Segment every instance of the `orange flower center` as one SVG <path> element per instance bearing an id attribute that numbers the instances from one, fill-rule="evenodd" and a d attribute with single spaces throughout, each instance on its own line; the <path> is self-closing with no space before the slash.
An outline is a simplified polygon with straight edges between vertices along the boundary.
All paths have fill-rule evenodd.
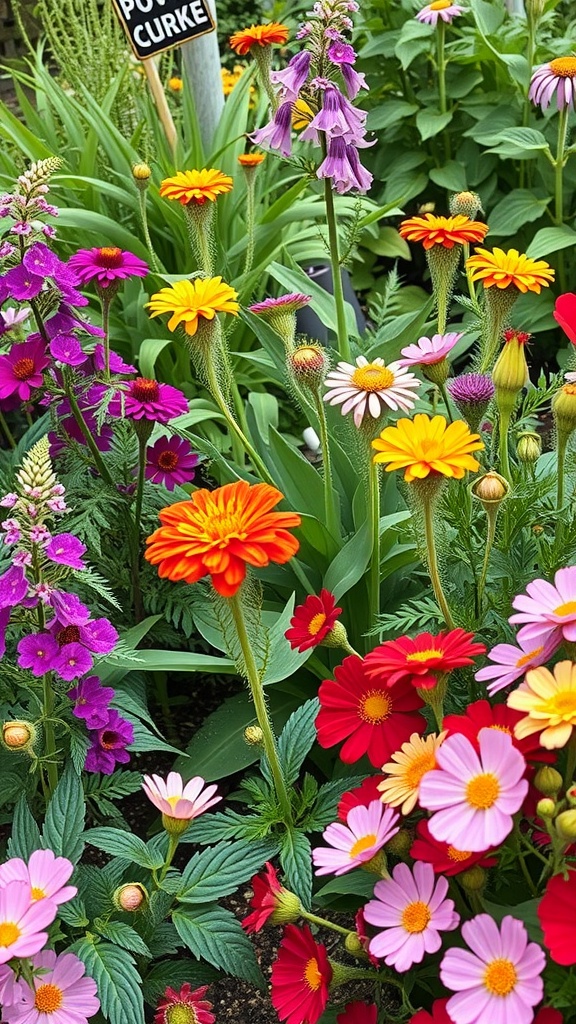
<path id="1" fill-rule="evenodd" d="M 402 913 L 401 923 L 407 932 L 411 933 L 420 933 L 425 930 L 431 919 L 431 913 L 427 904 L 421 901 L 415 901 L 407 905 Z"/>
<path id="2" fill-rule="evenodd" d="M 63 992 L 58 986 L 48 983 L 39 986 L 36 991 L 35 1002 L 35 1008 L 41 1012 L 47 1013 L 51 1013 L 61 1008 L 63 1001 Z"/>
<path id="3" fill-rule="evenodd" d="M 576 613 L 576 601 L 572 601 L 566 602 L 560 605 L 553 610 L 553 614 L 561 617 L 575 615 Z M 576 394 L 576 388 L 575 391 Z"/>
<path id="4" fill-rule="evenodd" d="M 436 11 L 445 9 L 451 6 L 451 0 L 434 0 L 430 5 L 430 10 Z"/>
<path id="5" fill-rule="evenodd" d="M 549 63 L 549 67 L 553 74 L 559 77 L 566 78 L 571 78 L 576 77 L 576 58 L 570 56 L 568 57 L 562 57 L 554 59 Z"/>
<path id="6" fill-rule="evenodd" d="M 576 395 L 576 384 L 570 383 L 563 385 L 562 389 L 561 389 L 563 393 L 572 396 Z"/>
<path id="7" fill-rule="evenodd" d="M 498 724 L 493 724 L 488 727 L 493 730 L 500 731 L 508 735 L 512 736 L 512 730 L 504 725 Z"/>
<path id="8" fill-rule="evenodd" d="M 471 851 L 461 851 L 450 845 L 449 845 L 446 852 L 449 859 L 454 862 L 461 862 L 468 859 L 471 855 Z"/>
<path id="9" fill-rule="evenodd" d="M 322 975 L 319 969 L 318 961 L 314 956 L 307 961 L 304 973 L 304 979 L 311 990 L 316 991 L 321 987 L 322 981 Z"/>
<path id="10" fill-rule="evenodd" d="M 522 667 L 530 662 L 534 658 L 538 656 L 543 650 L 543 646 L 539 646 L 530 652 L 522 656 L 518 659 L 516 663 L 516 667 Z"/>
<path id="11" fill-rule="evenodd" d="M 377 836 L 374 834 L 369 834 L 359 839 L 354 843 L 349 852 L 351 860 L 366 850 L 373 847 L 377 840 Z"/>
<path id="12" fill-rule="evenodd" d="M 466 787 L 466 798 L 469 804 L 476 809 L 488 809 L 492 807 L 496 801 L 500 793 L 500 785 L 498 780 L 493 773 L 483 773 L 469 780 Z"/>
<path id="13" fill-rule="evenodd" d="M 162 469 L 169 471 L 173 470 L 177 467 L 179 460 L 177 453 L 170 450 L 166 450 L 159 455 L 158 460 L 158 466 Z"/>
<path id="14" fill-rule="evenodd" d="M 70 625 L 60 630 L 56 635 L 56 639 L 60 647 L 67 644 L 76 643 L 80 641 L 80 631 L 78 626 L 74 625 Z"/>
<path id="15" fill-rule="evenodd" d="M 570 718 L 576 714 L 576 690 L 561 690 L 548 699 L 542 707 L 542 710 L 552 715 Z"/>
<path id="16" fill-rule="evenodd" d="M 323 368 L 324 360 L 322 353 L 319 349 L 312 346 L 301 346 L 292 353 L 291 358 L 292 365 L 300 369 L 313 369 L 318 370 Z"/>
<path id="17" fill-rule="evenodd" d="M 132 396 L 138 401 L 157 401 L 160 394 L 159 384 L 154 380 L 140 377 L 135 380 L 132 385 L 131 392 Z"/>
<path id="18" fill-rule="evenodd" d="M 106 269 L 116 269 L 122 266 L 122 250 L 117 247 L 104 247 L 99 249 L 96 261 L 98 265 Z"/>
<path id="19" fill-rule="evenodd" d="M 32 887 L 30 895 L 33 901 L 37 901 L 46 898 L 46 892 L 42 889 L 38 887 Z"/>
<path id="20" fill-rule="evenodd" d="M 326 616 L 323 612 L 319 612 L 311 619 L 308 627 L 308 631 L 311 636 L 316 636 L 325 623 L 326 621 Z"/>
<path id="21" fill-rule="evenodd" d="M 29 357 L 23 357 L 14 363 L 12 370 L 14 377 L 19 380 L 26 380 L 33 374 L 35 366 L 33 359 Z"/>
<path id="22" fill-rule="evenodd" d="M 371 690 L 364 694 L 360 701 L 359 708 L 359 715 L 362 720 L 371 724 L 379 724 L 385 720 L 390 716 L 392 708 L 392 700 L 381 690 Z"/>
<path id="23" fill-rule="evenodd" d="M 415 757 L 410 765 L 407 769 L 405 775 L 406 784 L 412 789 L 418 787 L 425 774 L 436 767 L 436 759 L 434 751 L 428 751 Z"/>
<path id="24" fill-rule="evenodd" d="M 8 921 L 0 923 L 0 947 L 7 947 L 13 944 L 20 937 L 21 932 L 17 925 L 13 922 Z"/>
<path id="25" fill-rule="evenodd" d="M 387 368 L 373 363 L 368 365 L 356 368 L 351 377 L 351 382 L 360 390 L 372 393 L 389 388 L 394 382 L 394 373 Z"/>
<path id="26" fill-rule="evenodd" d="M 435 659 L 440 659 L 444 656 L 444 651 L 439 651 L 432 649 L 414 652 L 407 655 L 406 660 L 409 661 L 424 662 Z"/>
<path id="27" fill-rule="evenodd" d="M 510 960 L 504 959 L 495 959 L 488 964 L 483 979 L 485 986 L 492 995 L 496 995 L 502 997 L 509 995 L 515 987 L 517 980 L 517 974 L 515 966 Z"/>

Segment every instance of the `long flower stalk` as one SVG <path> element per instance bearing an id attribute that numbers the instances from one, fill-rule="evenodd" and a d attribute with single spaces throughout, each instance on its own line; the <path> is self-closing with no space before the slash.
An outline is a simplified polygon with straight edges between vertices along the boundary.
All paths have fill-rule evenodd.
<path id="1" fill-rule="evenodd" d="M 369 493 L 371 534 L 372 538 L 372 549 L 369 573 L 369 591 L 370 625 L 377 624 L 380 613 L 380 483 L 379 468 L 372 458 L 370 460 Z"/>
<path id="2" fill-rule="evenodd" d="M 499 449 L 500 471 L 507 480 L 511 483 L 511 473 L 509 461 L 509 432 L 511 413 L 509 409 L 500 409 L 500 414 L 498 427 L 499 431 Z"/>
<path id="3" fill-rule="evenodd" d="M 161 269 L 159 261 L 155 252 L 149 230 L 148 221 L 146 196 L 145 192 L 141 190 L 138 194 L 142 229 L 152 268 L 156 273 L 161 273 Z"/>
<path id="4" fill-rule="evenodd" d="M 564 106 L 559 110 L 558 121 L 558 130 L 555 163 L 555 210 L 554 221 L 557 226 L 562 226 L 564 213 L 563 176 L 565 161 L 564 151 L 566 145 L 569 110 L 569 106 Z M 562 249 L 558 255 L 558 273 L 561 292 L 565 292 L 567 288 L 564 253 Z"/>
<path id="5" fill-rule="evenodd" d="M 327 529 L 334 538 L 339 538 L 341 534 L 340 527 L 340 521 L 336 501 L 336 497 L 334 489 L 328 431 L 324 404 L 317 390 L 314 394 L 314 403 L 319 425 L 322 455 L 325 518 Z"/>
<path id="6" fill-rule="evenodd" d="M 337 224 L 331 178 L 326 178 L 324 182 L 324 191 L 328 239 L 332 274 L 333 292 L 336 314 L 338 351 L 341 359 L 349 362 L 351 358 L 351 351 L 347 328 L 344 295 L 342 281 L 342 272 L 340 256 Z M 324 136 L 323 141 L 323 154 L 325 159 L 327 151 L 326 141 Z"/>
<path id="7" fill-rule="evenodd" d="M 565 466 L 566 453 L 569 434 L 565 432 L 558 432 L 557 441 L 557 491 L 556 508 L 559 512 L 563 506 L 564 500 L 564 488 Z"/>
<path id="8" fill-rule="evenodd" d="M 455 628 L 451 612 L 444 592 L 439 574 L 434 529 L 434 522 L 433 518 L 434 502 L 433 496 L 422 491 L 422 500 L 426 546 L 429 572 L 434 593 L 446 623 L 449 629 Z"/>
<path id="9" fill-rule="evenodd" d="M 16 442 L 14 437 L 2 412 L 0 410 L 0 425 L 5 435 L 9 445 L 13 450 L 16 446 Z"/>

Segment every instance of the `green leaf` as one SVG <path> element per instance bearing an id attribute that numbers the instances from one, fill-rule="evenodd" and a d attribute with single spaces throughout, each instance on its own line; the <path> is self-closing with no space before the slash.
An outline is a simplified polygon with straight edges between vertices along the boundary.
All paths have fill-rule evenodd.
<path id="1" fill-rule="evenodd" d="M 77 929 L 85 929 L 89 923 L 89 919 L 86 915 L 86 910 L 83 900 L 77 896 L 65 903 L 58 906 L 58 917 L 71 927 Z"/>
<path id="2" fill-rule="evenodd" d="M 18 857 L 27 861 L 31 853 L 42 848 L 42 841 L 37 824 L 31 813 L 24 792 L 15 806 L 13 815 L 11 836 L 8 843 L 8 857 Z"/>
<path id="3" fill-rule="evenodd" d="M 501 26 L 504 19 L 505 13 L 504 5 L 496 4 L 487 0 L 471 0 L 471 8 L 479 30 L 482 35 L 487 36 L 495 34 Z"/>
<path id="4" fill-rule="evenodd" d="M 484 904 L 486 910 L 496 921 L 500 923 L 505 915 L 509 915 L 525 924 L 529 937 L 533 941 L 543 945 L 543 936 L 541 927 L 537 912 L 539 900 L 534 899 L 520 904 L 516 904 L 512 906 L 504 906 L 486 900 Z"/>
<path id="5" fill-rule="evenodd" d="M 419 111 L 416 117 L 416 124 L 422 140 L 424 141 L 438 135 L 445 129 L 452 119 L 452 113 L 448 112 L 442 113 L 439 111 L 431 109 L 424 109 Z"/>
<path id="6" fill-rule="evenodd" d="M 377 106 L 369 111 L 367 121 L 367 129 L 371 131 L 382 130 L 388 128 L 399 121 L 404 121 L 419 109 L 417 104 L 410 103 L 404 100 L 389 98 L 382 104 Z"/>
<path id="7" fill-rule="evenodd" d="M 235 976 L 251 982 L 261 989 L 265 989 L 265 982 L 256 960 L 252 944 L 243 931 L 239 921 L 228 911 L 215 905 L 209 905 L 202 908 L 187 907 L 173 912 L 172 920 L 183 942 L 198 959 L 205 959 L 215 967 Z"/>
<path id="8" fill-rule="evenodd" d="M 466 168 L 460 161 L 450 160 L 439 168 L 431 168 L 429 178 L 436 184 L 451 191 L 461 192 L 468 189 L 468 185 Z"/>
<path id="9" fill-rule="evenodd" d="M 52 850 L 58 857 L 64 855 L 76 865 L 81 856 L 84 848 L 82 835 L 84 827 L 85 805 L 82 784 L 72 765 L 68 764 L 50 800 L 46 814 L 42 837 L 43 846 Z"/>
<path id="10" fill-rule="evenodd" d="M 366 520 L 336 556 L 330 565 L 324 578 L 324 587 L 334 594 L 336 600 L 340 600 L 363 576 L 369 563 L 372 547 L 372 538 L 369 524 Z"/>
<path id="11" fill-rule="evenodd" d="M 251 391 L 248 400 L 253 411 L 257 429 L 266 444 L 269 444 L 269 434 L 270 426 L 277 430 L 279 422 L 279 409 L 278 400 L 274 395 L 264 392 L 255 392 Z"/>
<path id="12" fill-rule="evenodd" d="M 400 60 L 403 70 L 406 70 L 417 56 L 430 51 L 434 34 L 428 26 L 409 18 L 402 27 L 399 39 L 394 50 L 396 57 Z"/>
<path id="13" fill-rule="evenodd" d="M 362 246 L 379 255 L 391 258 L 399 257 L 407 260 L 411 260 L 411 253 L 408 244 L 400 235 L 397 229 L 392 227 L 381 227 L 378 236 L 374 238 L 367 234 L 363 236 L 361 242 Z"/>
<path id="14" fill-rule="evenodd" d="M 368 899 L 373 896 L 374 886 L 376 882 L 375 876 L 361 870 L 357 870 L 333 879 L 315 893 L 315 898 L 324 903 L 328 903 L 331 901 L 326 897 L 338 895 L 347 894 L 360 896 L 364 899 Z"/>
<path id="15" fill-rule="evenodd" d="M 299 512 L 305 512 L 311 515 L 317 515 L 319 508 L 323 508 L 323 484 L 320 475 L 298 450 L 291 445 L 282 434 L 271 427 L 269 434 L 271 462 L 275 465 L 277 473 L 281 475 L 284 494 L 291 507 Z"/>
<path id="16" fill-rule="evenodd" d="M 122 948 L 146 957 L 151 957 L 150 950 L 140 935 L 131 926 L 124 922 L 118 921 L 105 921 L 96 919 L 94 922 L 94 926 L 100 935 L 114 944 Z"/>
<path id="17" fill-rule="evenodd" d="M 221 842 L 218 846 L 206 848 L 192 857 L 183 873 L 182 880 L 183 888 L 178 892 L 177 899 L 185 903 L 208 903 L 229 895 L 261 869 L 265 862 L 278 852 L 278 844 L 274 841 L 250 842 L 240 840 L 235 842 Z"/>
<path id="18" fill-rule="evenodd" d="M 312 295 L 311 308 L 316 312 L 323 324 L 335 333 L 337 332 L 336 313 L 334 298 L 319 285 L 308 277 L 300 267 L 295 264 L 287 267 L 273 261 L 268 269 L 269 274 L 289 291 L 301 292 Z M 354 310 L 349 303 L 345 302 L 346 323 L 348 332 L 351 337 L 358 337 L 358 327 Z"/>
<path id="19" fill-rule="evenodd" d="M 548 150 L 548 144 L 542 132 L 532 128 L 512 127 L 507 129 L 505 134 L 486 152 L 495 153 L 503 157 L 512 158 L 535 158 L 539 152 Z"/>
<path id="20" fill-rule="evenodd" d="M 210 967 L 203 963 L 199 964 L 189 958 L 179 957 L 178 960 L 168 960 L 155 964 L 142 981 L 145 1002 L 154 1007 L 169 985 L 178 991 L 187 982 L 194 988 L 209 983 L 217 977 L 216 972 Z"/>
<path id="21" fill-rule="evenodd" d="M 109 1024 L 145 1024 L 143 1001 L 140 976 L 135 966 L 135 961 L 129 952 L 111 944 L 96 941 L 92 936 L 87 936 L 72 946 L 70 951 L 75 953 L 86 966 L 86 974 L 96 982 L 102 1011 Z"/>
<path id="22" fill-rule="evenodd" d="M 88 843 L 116 857 L 131 861 L 150 870 L 162 867 L 164 860 L 160 853 L 156 854 L 136 835 L 108 827 L 98 827 L 88 830 L 85 834 L 85 838 Z"/>
<path id="23" fill-rule="evenodd" d="M 280 862 L 285 875 L 286 887 L 295 892 L 301 899 L 305 907 L 310 907 L 312 888 L 312 854 L 310 842 L 303 832 L 291 828 L 283 838 L 280 856 Z"/>
<path id="24" fill-rule="evenodd" d="M 573 247 L 576 243 L 576 232 L 567 225 L 555 227 L 549 227 L 539 230 L 526 250 L 526 254 L 531 258 L 535 259 L 539 259 L 551 253 L 567 248 Z"/>
<path id="25" fill-rule="evenodd" d="M 526 223 L 536 220 L 544 214 L 551 197 L 538 198 L 532 191 L 524 189 L 514 189 L 501 199 L 490 213 L 490 235 L 510 235 L 516 232 Z"/>
<path id="26" fill-rule="evenodd" d="M 278 741 L 278 752 L 286 783 L 290 786 L 297 781 L 302 765 L 316 738 L 315 722 L 319 708 L 318 698 L 313 698 L 302 705 L 291 715 L 282 732 Z"/>

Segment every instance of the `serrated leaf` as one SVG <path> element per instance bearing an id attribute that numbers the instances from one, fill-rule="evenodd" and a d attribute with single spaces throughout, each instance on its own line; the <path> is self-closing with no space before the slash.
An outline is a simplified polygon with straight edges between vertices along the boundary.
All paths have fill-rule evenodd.
<path id="1" fill-rule="evenodd" d="M 150 1005 L 155 1007 L 159 998 L 169 986 L 179 991 L 182 985 L 188 982 L 193 988 L 208 984 L 217 977 L 216 973 L 213 968 L 205 964 L 199 964 L 191 959 L 181 957 L 177 961 L 169 960 L 155 964 L 142 981 L 144 999 Z"/>
<path id="2" fill-rule="evenodd" d="M 227 973 L 251 982 L 263 990 L 265 986 L 264 979 L 256 961 L 253 947 L 237 919 L 228 911 L 212 904 L 207 906 L 181 908 L 173 912 L 172 920 L 184 943 L 198 959 L 204 959 L 217 968 Z"/>
<path id="3" fill-rule="evenodd" d="M 148 946 L 153 959 L 163 956 L 176 954 L 181 943 L 179 936 L 171 922 L 162 922 L 154 927 L 152 937 L 148 939 Z"/>
<path id="4" fill-rule="evenodd" d="M 291 785 L 297 781 L 301 767 L 316 738 L 315 720 L 318 714 L 319 704 L 317 697 L 306 702 L 291 715 L 282 732 L 278 742 L 278 753 L 287 785 Z"/>
<path id="5" fill-rule="evenodd" d="M 92 845 L 116 857 L 131 861 L 150 870 L 161 868 L 164 862 L 162 855 L 145 844 L 138 836 L 116 829 L 108 827 L 99 827 L 86 831 L 85 836 L 86 841 Z"/>
<path id="6" fill-rule="evenodd" d="M 42 843 L 39 829 L 29 809 L 25 794 L 22 794 L 14 809 L 11 836 L 8 843 L 8 853 L 10 857 L 17 857 L 27 860 L 32 852 L 42 847 Z"/>
<path id="7" fill-rule="evenodd" d="M 178 894 L 178 900 L 187 903 L 208 903 L 234 892 L 241 884 L 249 879 L 272 857 L 277 853 L 278 845 L 275 841 L 251 842 L 240 840 L 235 842 L 225 842 L 197 853 L 190 859 L 182 877 L 182 887 Z"/>
<path id="8" fill-rule="evenodd" d="M 135 962 L 130 952 L 105 942 L 96 942 L 90 937 L 85 937 L 70 948 L 86 966 L 86 974 L 96 982 L 102 1012 L 109 1024 L 145 1024 L 144 1009 L 140 976 L 135 966 Z"/>
<path id="9" fill-rule="evenodd" d="M 344 792 L 353 789 L 364 781 L 365 776 L 358 776 L 349 778 L 332 780 L 324 784 L 320 789 L 314 806 L 311 812 L 308 826 L 309 830 L 319 831 L 335 820 L 337 813 L 337 806 Z"/>
<path id="10" fill-rule="evenodd" d="M 66 903 L 60 905 L 58 909 L 58 917 L 74 928 L 84 928 L 89 924 L 89 920 L 86 915 L 85 903 L 77 896 Z"/>
<path id="11" fill-rule="evenodd" d="M 312 888 L 312 854 L 310 840 L 301 832 L 292 829 L 287 832 L 283 838 L 280 856 L 280 862 L 285 875 L 286 887 L 297 894 L 306 908 L 310 907 Z"/>
<path id="12" fill-rule="evenodd" d="M 81 856 L 84 848 L 84 841 L 82 837 L 84 827 L 85 807 L 84 795 L 81 780 L 70 763 L 65 770 L 49 802 L 42 834 L 43 845 L 59 856 L 64 855 L 76 865 Z"/>
<path id="13" fill-rule="evenodd" d="M 151 957 L 151 953 L 148 947 L 140 935 L 131 926 L 124 922 L 118 921 L 109 921 L 95 920 L 94 925 L 99 934 L 114 944 L 122 948 L 146 957 Z"/>

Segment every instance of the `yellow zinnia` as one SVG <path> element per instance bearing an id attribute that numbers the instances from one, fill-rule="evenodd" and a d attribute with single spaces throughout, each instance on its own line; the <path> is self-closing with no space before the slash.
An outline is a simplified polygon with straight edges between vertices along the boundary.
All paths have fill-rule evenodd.
<path id="1" fill-rule="evenodd" d="M 495 287 L 501 289 L 512 286 L 522 293 L 531 292 L 540 293 L 542 287 L 547 287 L 554 280 L 555 272 L 545 261 L 536 261 L 514 249 L 505 252 L 497 247 L 491 252 L 482 248 L 476 249 L 475 254 L 466 260 L 466 268 L 471 271 L 471 281 L 482 281 L 485 288 Z"/>
<path id="2" fill-rule="evenodd" d="M 571 738 L 573 730 L 576 726 L 576 665 L 569 661 L 562 661 L 554 666 L 553 673 L 544 667 L 538 667 L 527 672 L 524 682 L 508 696 L 507 705 L 516 710 L 527 712 L 527 717 L 523 718 L 515 725 L 514 730 L 517 739 L 522 739 L 540 731 L 540 744 L 546 749 L 557 749 L 565 746 Z"/>
<path id="3" fill-rule="evenodd" d="M 386 467 L 387 472 L 399 469 L 405 469 L 404 479 L 408 482 L 426 478 L 432 473 L 461 480 L 467 470 L 476 472 L 480 464 L 470 453 L 485 448 L 478 434 L 471 433 L 467 424 L 460 420 L 448 424 L 443 416 L 438 415 L 431 418 L 426 414 L 418 414 L 412 419 L 404 418 L 397 421 L 396 425 L 384 429 L 378 438 L 372 441 L 372 446 L 377 452 L 373 462 L 390 463 Z"/>
<path id="4" fill-rule="evenodd" d="M 208 200 L 213 202 L 221 194 L 229 192 L 233 186 L 233 179 L 219 170 L 212 168 L 208 169 L 204 168 L 200 170 L 192 170 L 180 171 L 161 182 L 159 192 L 162 197 L 179 202 L 183 205 L 193 204 L 202 205 Z"/>
<path id="5" fill-rule="evenodd" d="M 393 754 L 391 761 L 384 765 L 382 771 L 388 775 L 377 787 L 382 794 L 382 801 L 394 807 L 401 805 L 400 813 L 404 815 L 410 814 L 417 802 L 421 780 L 427 772 L 437 767 L 436 758 L 436 751 L 448 734 L 445 730 L 438 735 L 432 734 L 423 739 L 418 733 L 413 733 L 408 741 L 402 744 L 400 750 Z"/>
<path id="6" fill-rule="evenodd" d="M 198 278 L 180 281 L 169 287 L 164 288 L 154 294 L 146 305 L 151 311 L 150 316 L 154 317 L 165 313 L 173 314 L 167 324 L 170 331 L 174 331 L 178 325 L 183 324 L 187 335 L 196 335 L 200 319 L 213 320 L 217 312 L 229 312 L 237 315 L 240 307 L 237 301 L 238 293 L 219 276 L 212 278 Z"/>

